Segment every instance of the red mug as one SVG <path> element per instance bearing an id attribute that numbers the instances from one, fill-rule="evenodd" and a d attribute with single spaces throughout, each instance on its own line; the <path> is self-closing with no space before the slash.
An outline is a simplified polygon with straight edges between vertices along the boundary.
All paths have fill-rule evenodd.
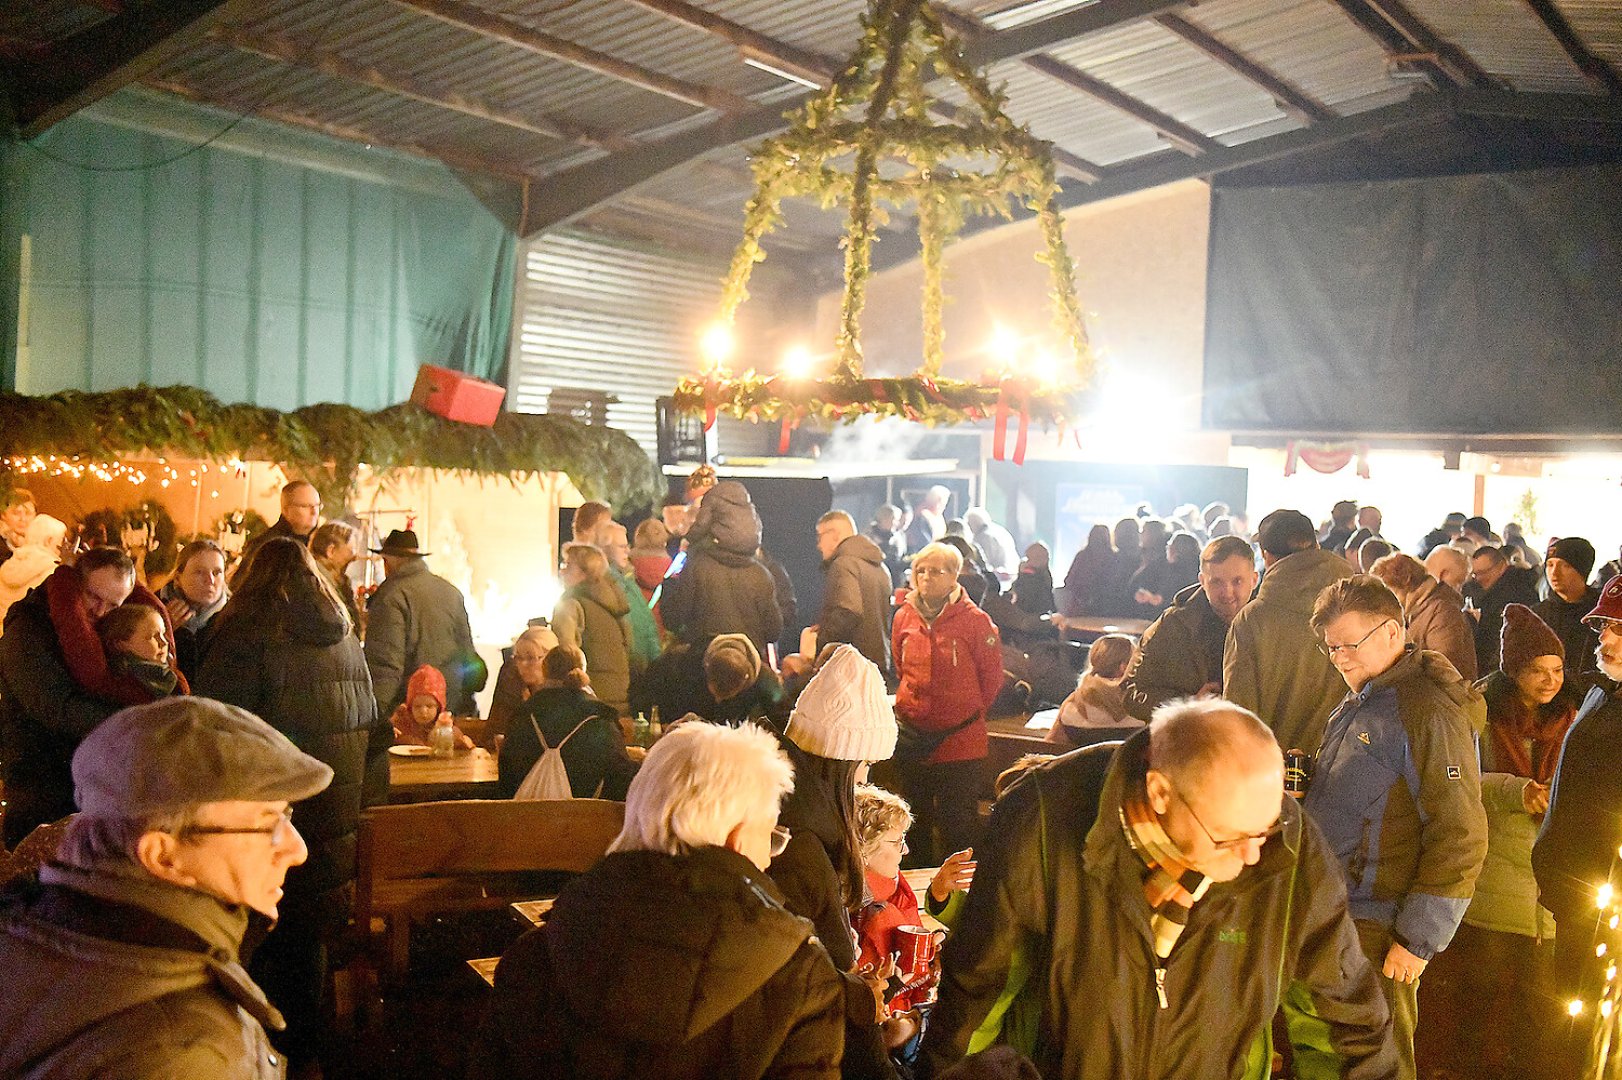
<path id="1" fill-rule="evenodd" d="M 905 925 L 896 927 L 894 940 L 897 956 L 897 974 L 907 983 L 929 974 L 938 949 L 939 942 L 935 933 L 920 925 Z"/>

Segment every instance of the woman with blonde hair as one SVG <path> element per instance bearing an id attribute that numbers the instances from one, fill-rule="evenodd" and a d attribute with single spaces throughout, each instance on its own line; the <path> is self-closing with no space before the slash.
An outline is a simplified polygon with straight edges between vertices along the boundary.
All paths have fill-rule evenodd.
<path id="1" fill-rule="evenodd" d="M 590 664 L 598 696 L 624 716 L 628 711 L 631 645 L 631 633 L 628 621 L 629 605 L 619 586 L 608 577 L 609 567 L 605 554 L 592 544 L 574 543 L 564 546 L 561 577 L 566 590 L 553 611 L 552 625 L 560 644 L 580 649 Z"/>

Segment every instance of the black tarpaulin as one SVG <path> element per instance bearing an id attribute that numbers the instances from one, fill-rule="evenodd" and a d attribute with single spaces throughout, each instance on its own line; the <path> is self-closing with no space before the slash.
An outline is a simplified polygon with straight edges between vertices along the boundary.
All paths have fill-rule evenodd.
<path id="1" fill-rule="evenodd" d="M 1204 423 L 1218 429 L 1334 432 L 1587 434 L 1622 430 L 1622 166 L 1600 166 L 1481 175 L 1282 187 L 1219 188 L 1213 192 L 1204 399 Z"/>

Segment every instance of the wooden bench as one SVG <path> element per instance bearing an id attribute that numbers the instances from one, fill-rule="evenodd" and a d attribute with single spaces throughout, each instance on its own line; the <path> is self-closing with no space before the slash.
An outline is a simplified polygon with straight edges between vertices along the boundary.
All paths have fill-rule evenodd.
<path id="1" fill-rule="evenodd" d="M 539 872 L 582 873 L 599 861 L 623 825 L 624 804 L 600 800 L 518 801 L 469 800 L 374 807 L 361 816 L 357 856 L 356 927 L 368 934 L 375 918 L 383 921 L 387 973 L 397 978 L 406 972 L 411 922 L 436 914 L 496 909 L 536 895 L 534 883 L 523 876 Z"/>

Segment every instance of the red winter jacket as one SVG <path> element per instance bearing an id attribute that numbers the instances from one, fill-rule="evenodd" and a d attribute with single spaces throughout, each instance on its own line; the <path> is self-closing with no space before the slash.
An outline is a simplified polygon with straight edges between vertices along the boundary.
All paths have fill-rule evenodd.
<path id="1" fill-rule="evenodd" d="M 980 759 L 988 754 L 988 738 L 984 717 L 1000 690 L 1004 676 L 998 631 L 990 618 L 959 589 L 932 624 L 927 623 L 917 607 L 914 592 L 898 610 L 892 625 L 892 658 L 900 678 L 895 709 L 898 718 L 923 732 L 950 729 L 976 714 L 978 720 L 947 738 L 927 761 L 933 764 Z"/>

